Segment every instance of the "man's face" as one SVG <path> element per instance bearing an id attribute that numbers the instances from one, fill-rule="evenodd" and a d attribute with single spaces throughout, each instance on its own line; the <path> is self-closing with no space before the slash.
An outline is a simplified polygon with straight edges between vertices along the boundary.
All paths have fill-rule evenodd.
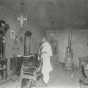
<path id="1" fill-rule="evenodd" d="M 5 25 L 4 23 L 1 24 L 3 28 Z"/>
<path id="2" fill-rule="evenodd" d="M 43 37 L 42 42 L 45 42 L 47 40 L 44 38 Z"/>

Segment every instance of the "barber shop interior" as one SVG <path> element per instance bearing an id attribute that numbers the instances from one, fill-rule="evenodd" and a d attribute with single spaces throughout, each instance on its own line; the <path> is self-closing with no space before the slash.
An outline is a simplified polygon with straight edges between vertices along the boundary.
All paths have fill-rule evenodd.
<path id="1" fill-rule="evenodd" d="M 88 88 L 88 0 L 0 0 L 0 88 Z"/>

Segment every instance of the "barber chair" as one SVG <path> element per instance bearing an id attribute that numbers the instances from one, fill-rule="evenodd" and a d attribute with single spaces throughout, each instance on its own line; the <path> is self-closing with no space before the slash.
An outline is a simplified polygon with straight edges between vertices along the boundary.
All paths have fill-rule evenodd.
<path id="1" fill-rule="evenodd" d="M 7 79 L 7 60 L 5 56 L 5 33 L 6 35 L 8 28 L 9 30 L 9 25 L 7 24 L 6 23 L 4 20 L 0 20 L 0 75 L 2 79 Z"/>
<path id="2" fill-rule="evenodd" d="M 23 63 L 21 69 L 21 88 L 25 88 L 24 87 L 26 84 L 27 88 L 30 88 L 37 83 L 35 82 L 38 81 L 41 77 L 42 79 L 41 68 L 40 70 L 41 66 L 40 68 L 40 62 L 38 60 L 38 56 L 36 55 L 30 55 L 28 56 L 24 56 L 23 59 Z"/>
<path id="3" fill-rule="evenodd" d="M 30 88 L 34 85 L 36 81 L 40 79 L 42 77 L 41 70 L 41 64 L 39 59 L 38 61 L 38 54 L 32 54 L 30 53 L 31 47 L 31 32 L 30 31 L 26 31 L 25 33 L 24 40 L 24 56 L 22 56 L 22 61 L 23 59 L 21 69 L 21 75 L 20 76 L 21 80 L 20 78 L 21 84 L 21 88 L 25 88 L 23 87 L 26 86 L 26 88 Z"/>
<path id="4" fill-rule="evenodd" d="M 88 86 L 88 57 L 82 57 L 80 58 L 79 59 L 79 67 L 80 77 L 79 78 L 80 88 L 85 88 L 86 87 L 87 88 Z"/>

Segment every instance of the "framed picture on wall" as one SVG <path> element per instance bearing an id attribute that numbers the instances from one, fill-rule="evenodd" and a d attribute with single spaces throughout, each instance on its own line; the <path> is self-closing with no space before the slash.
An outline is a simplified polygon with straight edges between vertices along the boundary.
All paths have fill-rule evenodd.
<path id="1" fill-rule="evenodd" d="M 14 30 L 10 30 L 10 38 L 13 40 L 15 40 L 16 36 L 16 34 Z"/>

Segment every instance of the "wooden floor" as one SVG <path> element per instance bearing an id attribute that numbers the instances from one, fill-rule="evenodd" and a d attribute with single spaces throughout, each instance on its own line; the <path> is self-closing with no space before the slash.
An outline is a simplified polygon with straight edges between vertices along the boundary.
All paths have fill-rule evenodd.
<path id="1" fill-rule="evenodd" d="M 79 79 L 79 75 L 78 71 L 75 71 L 74 73 L 66 71 L 65 72 L 62 66 L 63 65 L 58 64 L 54 64 L 53 67 L 54 68 L 53 72 L 51 72 L 50 76 L 50 80 L 48 84 L 47 88 L 80 88 Z M 20 84 L 19 80 L 11 80 L 7 81 L 7 82 L 0 85 L 0 88 L 20 88 Z M 41 88 L 43 88 L 42 86 Z"/>

